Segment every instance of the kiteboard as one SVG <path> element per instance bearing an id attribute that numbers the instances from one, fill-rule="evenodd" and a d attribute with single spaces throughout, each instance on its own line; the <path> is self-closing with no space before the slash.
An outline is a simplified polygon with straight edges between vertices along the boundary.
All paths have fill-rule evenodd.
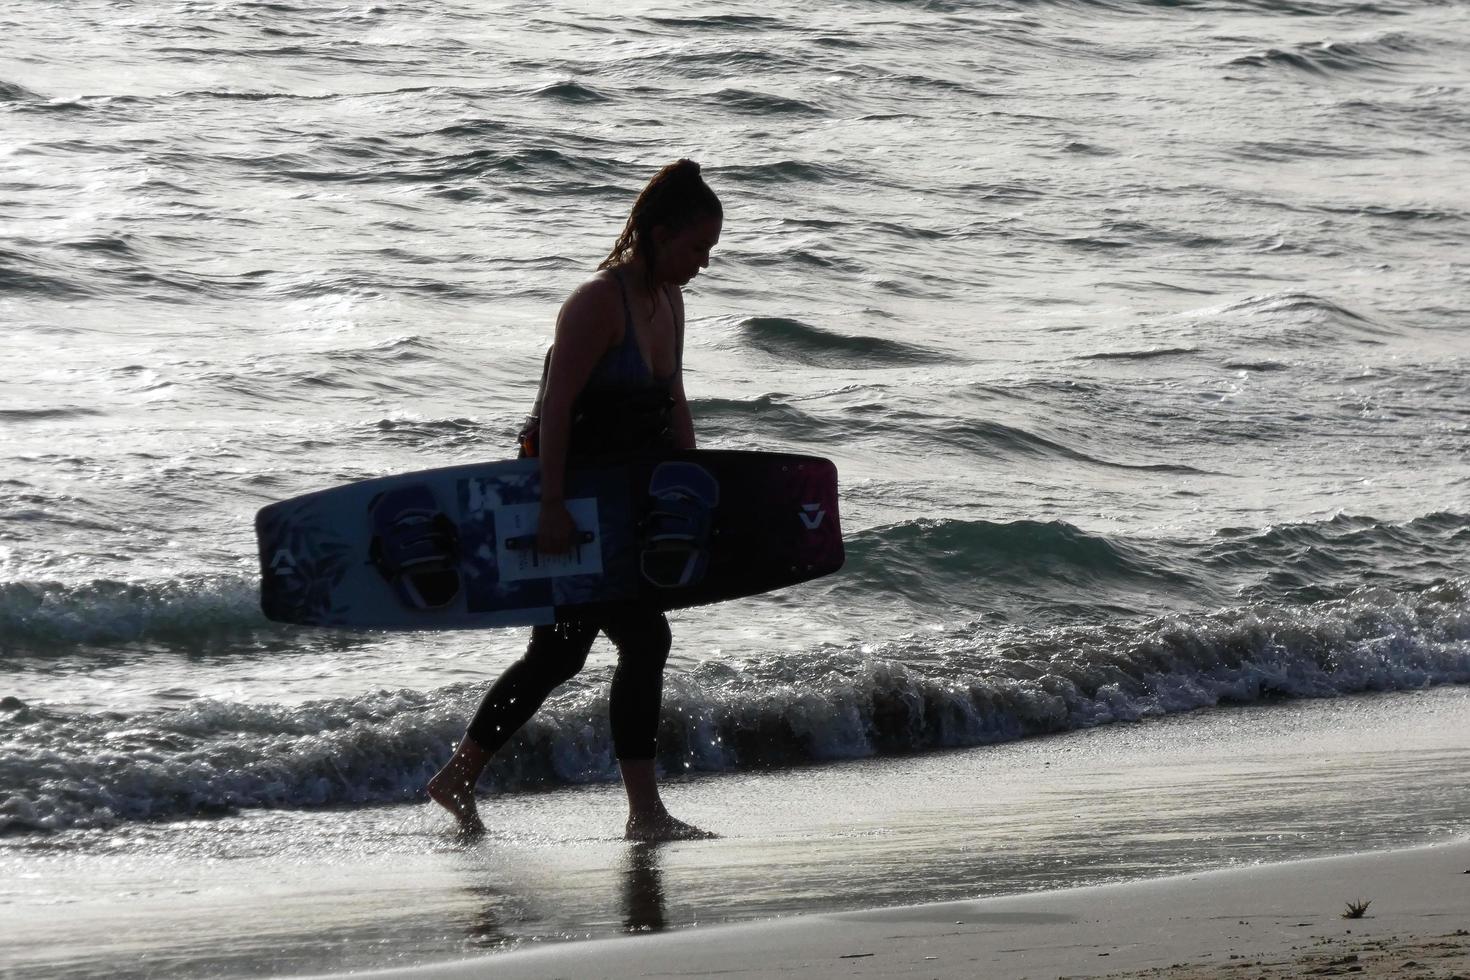
<path id="1" fill-rule="evenodd" d="M 835 572 L 844 562 L 835 465 L 819 457 L 765 452 L 694 450 L 573 461 L 564 480 L 565 503 L 577 527 L 569 552 L 543 555 L 536 546 L 541 473 L 536 459 L 447 467 L 356 482 L 269 505 L 256 514 L 262 609 L 271 620 L 302 625 L 389 630 L 478 628 L 546 624 L 592 615 L 602 608 L 632 603 L 666 609 L 708 604 L 778 589 Z"/>

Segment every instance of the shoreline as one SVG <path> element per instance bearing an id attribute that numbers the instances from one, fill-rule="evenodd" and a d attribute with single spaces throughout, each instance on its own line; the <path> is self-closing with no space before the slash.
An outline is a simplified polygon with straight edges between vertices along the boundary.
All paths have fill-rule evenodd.
<path id="1" fill-rule="evenodd" d="M 1470 837 L 1450 842 L 976 900 L 780 918 L 763 922 L 686 928 L 668 933 L 566 942 L 417 967 L 318 975 L 389 980 L 454 980 L 492 974 L 506 980 L 561 977 L 598 978 L 711 975 L 734 980 L 799 973 L 804 977 L 1022 978 L 1139 975 L 1185 978 L 1223 976 L 1279 976 L 1346 974 L 1392 977 L 1470 977 Z M 1347 902 L 1372 902 L 1362 919 L 1342 918 Z"/>
<path id="2" fill-rule="evenodd" d="M 758 923 L 748 946 L 769 945 L 766 929 L 828 930 L 856 915 L 867 939 L 896 908 L 922 920 L 937 909 L 1001 916 L 986 928 L 1017 927 L 1007 916 L 1035 914 L 1017 903 L 1088 894 L 1074 889 L 1195 876 L 1209 869 L 1253 869 L 1319 857 L 1379 853 L 1470 837 L 1465 720 L 1470 717 L 1470 688 L 1212 710 L 970 750 L 667 782 L 668 800 L 675 813 L 723 832 L 717 841 L 631 846 L 620 838 L 627 805 L 618 786 L 597 784 L 541 793 L 488 797 L 493 831 L 476 843 L 457 842 L 428 804 L 337 810 L 273 810 L 38 842 L 12 839 L 0 851 L 0 912 L 11 927 L 0 950 L 15 970 L 58 979 L 335 976 L 390 969 L 440 969 L 469 957 L 527 976 L 582 976 L 586 964 L 555 965 L 586 943 L 609 939 L 616 954 L 694 940 L 695 960 L 674 956 L 670 968 L 681 975 L 726 928 Z M 830 950 L 843 975 L 905 975 L 886 947 Z M 1375 922 L 1395 903 L 1358 885 L 1360 894 L 1314 896 L 1316 920 L 1334 926 L 1340 902 L 1369 897 Z M 1123 954 L 1101 947 L 1095 960 L 1049 974 L 1104 974 Z M 960 976 L 976 968 L 918 957 L 913 976 Z M 1073 910 L 1050 945 L 1073 943 L 1088 909 Z M 1001 977 L 982 937 L 969 957 Z M 715 961 L 717 971 L 748 963 L 742 947 Z M 1206 946 L 1161 964 L 1195 961 Z"/>

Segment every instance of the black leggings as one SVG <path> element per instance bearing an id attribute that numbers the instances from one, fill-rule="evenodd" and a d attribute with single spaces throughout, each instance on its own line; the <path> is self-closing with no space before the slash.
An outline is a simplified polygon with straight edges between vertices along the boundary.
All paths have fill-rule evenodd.
<path id="1" fill-rule="evenodd" d="M 659 611 L 633 608 L 590 620 L 534 627 L 526 654 L 504 672 L 485 696 L 467 731 L 468 738 L 492 755 L 529 719 L 556 687 L 578 674 L 599 631 L 604 632 L 618 649 L 618 662 L 611 685 L 609 710 L 615 754 L 619 760 L 647 760 L 655 757 L 663 672 L 671 647 L 671 635 L 666 616 Z"/>

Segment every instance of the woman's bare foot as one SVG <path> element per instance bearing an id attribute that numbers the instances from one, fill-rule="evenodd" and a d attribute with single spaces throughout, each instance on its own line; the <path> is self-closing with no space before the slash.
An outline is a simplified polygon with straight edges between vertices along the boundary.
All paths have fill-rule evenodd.
<path id="1" fill-rule="evenodd" d="M 651 759 L 620 759 L 619 764 L 629 802 L 629 815 L 626 826 L 625 839 L 637 842 L 656 842 L 709 839 L 719 836 L 678 820 L 669 814 L 662 801 L 657 786 L 655 761 Z"/>
<path id="2" fill-rule="evenodd" d="M 461 835 L 477 836 L 485 833 L 485 827 L 478 813 L 474 795 L 474 787 L 488 760 L 488 754 L 466 737 L 443 768 L 431 778 L 426 787 L 430 799 L 449 811 L 457 820 Z"/>
<path id="3" fill-rule="evenodd" d="M 679 820 L 665 812 L 661 814 L 645 815 L 630 815 L 627 821 L 625 832 L 625 839 L 637 842 L 660 842 L 715 839 L 718 835 Z"/>
<path id="4" fill-rule="evenodd" d="M 448 811 L 456 818 L 461 834 L 478 836 L 485 833 L 485 827 L 478 814 L 472 788 L 460 780 L 455 780 L 451 774 L 442 771 L 431 779 L 426 788 L 430 798 Z"/>

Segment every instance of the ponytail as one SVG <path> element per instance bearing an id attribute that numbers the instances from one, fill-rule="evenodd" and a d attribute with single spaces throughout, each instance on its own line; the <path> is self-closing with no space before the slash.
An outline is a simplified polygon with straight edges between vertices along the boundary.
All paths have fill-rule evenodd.
<path id="1" fill-rule="evenodd" d="M 656 245 L 652 233 L 653 229 L 661 225 L 677 231 L 708 217 L 723 218 L 723 208 L 718 198 L 702 178 L 700 164 L 688 159 L 680 159 L 658 171 L 645 187 L 635 202 L 624 229 L 610 253 L 597 268 L 606 270 L 641 257 L 651 276 L 655 261 Z"/>

